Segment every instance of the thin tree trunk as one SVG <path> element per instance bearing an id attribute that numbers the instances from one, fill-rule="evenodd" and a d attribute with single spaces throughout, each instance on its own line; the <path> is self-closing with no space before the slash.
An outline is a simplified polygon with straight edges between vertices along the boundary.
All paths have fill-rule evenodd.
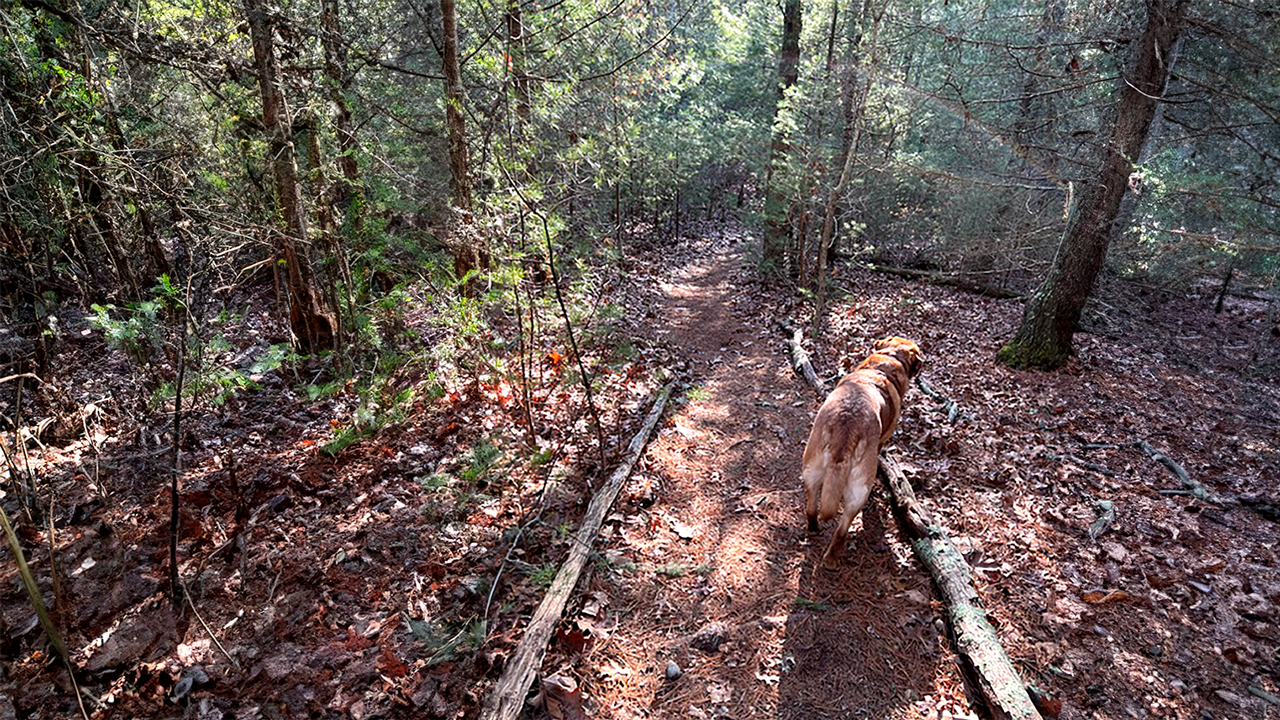
<path id="1" fill-rule="evenodd" d="M 286 265 L 289 300 L 290 326 L 296 341 L 303 350 L 312 352 L 334 348 L 336 343 L 335 323 L 321 298 L 306 251 L 308 230 L 289 113 L 280 85 L 280 70 L 274 47 L 274 20 L 269 13 L 264 0 L 245 0 L 244 5 L 252 42 L 263 107 L 263 123 L 269 138 L 270 158 L 277 186 L 278 202 L 286 230 L 280 237 L 280 254 Z"/>
<path id="2" fill-rule="evenodd" d="M 463 89 L 458 52 L 458 36 L 456 0 L 440 0 L 444 32 L 442 60 L 446 100 L 446 110 L 453 207 L 459 216 L 450 223 L 450 232 L 454 255 L 455 273 L 460 281 L 474 272 L 485 272 L 489 266 L 487 253 L 475 245 L 475 239 L 462 228 L 469 227 L 473 203 L 463 105 Z M 462 284 L 462 293 L 469 297 L 476 296 L 479 286 L 474 277 Z"/>
<path id="3" fill-rule="evenodd" d="M 800 215 L 795 233 L 798 252 L 794 259 L 797 272 L 792 273 L 802 284 L 816 283 L 816 270 L 811 270 L 809 259 L 814 256 L 810 241 L 812 220 L 821 202 L 819 186 L 823 179 L 825 163 L 816 158 L 809 163 L 802 188 L 793 202 L 793 213 Z M 832 84 L 831 80 L 836 70 L 835 48 L 839 21 L 839 1 L 835 0 L 832 4 L 827 36 L 826 55 L 823 77 L 820 86 L 821 98 L 818 105 L 818 112 L 809 135 L 810 146 L 816 148 L 821 147 L 828 131 L 826 119 L 829 102 L 828 91 Z M 855 38 L 854 45 L 859 43 Z"/>
<path id="4" fill-rule="evenodd" d="M 472 189 L 469 177 L 469 163 L 463 109 L 463 91 L 458 50 L 456 0 L 441 0 L 443 31 L 443 69 L 446 99 L 446 115 L 453 204 L 456 209 L 469 213 L 472 209 Z"/>
<path id="5" fill-rule="evenodd" d="M 842 100 L 845 125 L 842 137 L 840 161 L 841 172 L 836 185 L 829 195 L 825 209 L 824 220 L 818 245 L 816 302 L 813 323 L 815 337 L 819 330 L 825 310 L 827 284 L 826 280 L 829 250 L 831 246 L 834 232 L 836 210 L 847 189 L 854 161 L 857 156 L 861 129 L 861 120 L 871 82 L 871 73 L 859 73 L 860 64 L 857 55 L 862 36 L 860 32 L 850 43 L 847 62 L 848 66 L 844 92 Z M 879 24 L 884 12 L 883 5 L 873 20 L 871 51 L 865 65 L 872 66 L 875 62 Z M 869 10 L 868 3 L 863 6 L 863 23 Z"/>
<path id="6" fill-rule="evenodd" d="M 1085 304 L 1104 261 L 1132 169 L 1148 135 L 1173 64 L 1175 45 L 1184 25 L 1187 0 L 1147 0 L 1147 24 L 1123 83 L 1112 132 L 1095 180 L 1084 184 L 1068 219 L 1066 230 L 1048 275 L 1028 303 L 1017 335 L 999 351 L 999 360 L 1011 366 L 1050 369 L 1063 365 L 1071 353 L 1072 341 Z"/>
<path id="7" fill-rule="evenodd" d="M 521 0 L 508 0 L 507 9 L 507 50 L 510 61 L 510 69 L 514 82 L 516 101 L 516 117 L 518 121 L 518 129 L 522 131 L 531 117 L 531 104 L 530 81 L 524 65 L 525 47 L 525 39 L 521 4 Z"/>
<path id="8" fill-rule="evenodd" d="M 784 101 L 788 89 L 794 85 L 798 79 L 802 22 L 800 0 L 786 0 L 783 17 L 783 28 L 779 66 L 779 87 L 774 120 L 775 125 L 766 180 L 765 227 L 762 261 L 766 271 L 776 273 L 784 269 L 789 237 L 787 212 L 786 185 L 782 179 L 786 157 L 790 151 L 790 144 L 777 122 L 778 113 L 785 111 Z"/>
<path id="9" fill-rule="evenodd" d="M 347 69 L 346 50 L 342 40 L 338 0 L 322 0 L 322 41 L 325 59 L 325 72 L 339 151 L 337 161 L 342 177 L 335 181 L 332 191 L 337 204 L 342 206 L 347 237 L 359 238 L 363 233 L 363 209 L 364 199 L 356 156 L 357 143 L 355 126 L 346 93 L 350 90 L 352 78 Z"/>

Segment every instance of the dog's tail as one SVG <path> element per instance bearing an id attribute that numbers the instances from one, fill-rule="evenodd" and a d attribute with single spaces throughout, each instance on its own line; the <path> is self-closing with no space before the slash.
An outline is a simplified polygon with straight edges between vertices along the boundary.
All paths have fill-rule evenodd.
<path id="1" fill-rule="evenodd" d="M 875 452 L 879 449 L 863 437 L 852 450 L 826 445 L 810 464 L 805 467 L 806 482 L 810 481 L 810 473 L 814 473 L 812 479 L 820 487 L 819 519 L 824 522 L 832 518 L 837 514 L 847 486 L 852 482 L 867 484 L 867 478 L 854 478 L 854 474 L 862 474 L 865 463 L 861 461 L 866 452 Z M 847 450 L 841 453 L 841 449 Z"/>

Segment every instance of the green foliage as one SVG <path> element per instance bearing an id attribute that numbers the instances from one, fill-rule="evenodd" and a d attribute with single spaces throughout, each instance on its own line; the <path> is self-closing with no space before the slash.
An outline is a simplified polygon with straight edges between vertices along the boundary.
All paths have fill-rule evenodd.
<path id="1" fill-rule="evenodd" d="M 125 351 L 141 364 L 147 363 L 153 350 L 164 341 L 164 328 L 158 316 L 162 306 L 158 300 L 138 302 L 125 308 L 108 305 L 91 304 L 94 314 L 88 318 L 90 324 L 102 331 L 110 349 Z"/>
<path id="2" fill-rule="evenodd" d="M 403 615 L 406 624 L 414 636 L 430 654 L 425 663 L 428 667 L 443 662 L 454 660 L 461 656 L 474 653 L 482 648 L 487 641 L 487 622 L 482 619 L 473 619 L 458 626 L 439 619 L 422 619 L 412 618 L 406 611 Z"/>
<path id="3" fill-rule="evenodd" d="M 800 608 L 816 612 L 825 612 L 831 609 L 831 605 L 828 601 L 815 600 L 798 596 L 795 600 L 795 605 Z"/>
<path id="4" fill-rule="evenodd" d="M 460 474 L 460 478 L 468 484 L 476 484 L 487 483 L 491 472 L 501 457 L 501 451 L 488 439 L 483 439 L 468 452 L 468 464 Z"/>
<path id="5" fill-rule="evenodd" d="M 412 405 L 418 390 L 414 387 L 398 389 L 392 375 L 378 375 L 363 383 L 356 384 L 354 388 L 360 399 L 352 418 L 335 426 L 333 439 L 320 448 L 324 454 L 334 457 L 361 441 L 374 436 L 383 428 L 401 420 Z M 327 389 L 319 386 L 314 392 L 319 396 Z M 313 390 L 308 389 L 309 396 Z"/>
<path id="6" fill-rule="evenodd" d="M 529 579 L 538 589 L 544 589 L 550 586 L 556 577 L 558 570 L 556 566 L 552 563 L 546 563 L 539 566 L 529 566 L 526 570 Z"/>

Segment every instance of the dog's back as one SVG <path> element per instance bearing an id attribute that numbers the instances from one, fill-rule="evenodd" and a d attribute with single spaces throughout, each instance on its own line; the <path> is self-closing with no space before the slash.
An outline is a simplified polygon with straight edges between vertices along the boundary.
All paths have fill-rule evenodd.
<path id="1" fill-rule="evenodd" d="M 918 347 L 910 341 L 899 338 L 889 338 L 876 343 L 875 352 L 841 381 L 819 409 L 804 452 L 802 476 L 806 492 L 806 509 L 809 531 L 817 532 L 819 520 L 826 521 L 840 514 L 840 520 L 823 562 L 825 567 L 834 569 L 850 523 L 865 503 L 875 483 L 879 450 L 894 432 L 910 377 L 919 371 L 921 360 Z"/>
<path id="2" fill-rule="evenodd" d="M 842 497 L 857 487 L 866 487 L 868 492 L 874 477 L 875 464 L 871 464 L 872 474 L 868 477 L 861 471 L 868 457 L 877 458 L 882 427 L 882 412 L 886 409 L 875 386 L 869 384 L 865 376 L 856 372 L 845 377 L 820 408 L 807 442 L 803 458 L 803 480 L 810 497 L 819 499 L 817 518 L 825 522 L 835 516 Z"/>

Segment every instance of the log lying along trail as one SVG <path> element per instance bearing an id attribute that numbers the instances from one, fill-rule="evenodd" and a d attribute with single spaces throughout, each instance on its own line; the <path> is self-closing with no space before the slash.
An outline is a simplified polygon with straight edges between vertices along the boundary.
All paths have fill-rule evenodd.
<path id="1" fill-rule="evenodd" d="M 511 720 L 519 714 L 535 674 L 540 667 L 549 641 L 585 566 L 599 530 L 625 482 L 629 477 L 661 415 L 672 389 L 669 382 L 659 393 L 642 427 L 630 442 L 625 460 L 615 470 L 603 487 L 593 496 L 583 521 L 570 546 L 569 554 L 539 607 L 531 618 L 520 643 L 488 698 L 481 715 L 482 720 Z"/>

